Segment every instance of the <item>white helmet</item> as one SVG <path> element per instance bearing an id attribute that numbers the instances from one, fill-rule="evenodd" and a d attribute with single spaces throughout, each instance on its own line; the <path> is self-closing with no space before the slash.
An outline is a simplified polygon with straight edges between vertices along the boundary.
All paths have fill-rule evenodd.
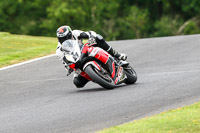
<path id="1" fill-rule="evenodd" d="M 72 39 L 72 31 L 70 27 L 68 26 L 62 26 L 57 29 L 57 34 L 56 32 L 58 40 L 61 44 L 66 40 L 71 39 Z"/>

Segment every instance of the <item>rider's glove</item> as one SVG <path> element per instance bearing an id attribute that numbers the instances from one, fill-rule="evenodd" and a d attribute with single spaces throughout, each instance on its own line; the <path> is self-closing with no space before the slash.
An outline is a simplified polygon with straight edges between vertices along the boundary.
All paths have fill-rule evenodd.
<path id="1" fill-rule="evenodd" d="M 67 76 L 69 76 L 74 70 L 67 65 L 65 65 L 65 68 L 67 72 Z"/>
<path id="2" fill-rule="evenodd" d="M 121 60 L 125 61 L 127 59 L 127 55 L 122 53 L 117 53 L 116 57 L 120 60 Z"/>
<path id="3" fill-rule="evenodd" d="M 88 46 L 91 46 L 97 44 L 95 37 L 91 36 L 88 40 Z"/>

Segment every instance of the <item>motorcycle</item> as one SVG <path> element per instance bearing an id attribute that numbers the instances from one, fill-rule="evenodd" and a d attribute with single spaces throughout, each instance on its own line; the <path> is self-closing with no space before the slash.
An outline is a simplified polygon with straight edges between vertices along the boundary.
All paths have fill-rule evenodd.
<path id="1" fill-rule="evenodd" d="M 75 71 L 75 73 L 79 74 L 83 77 L 98 84 L 104 88 L 107 89 L 112 89 L 119 85 L 123 83 L 128 84 L 134 84 L 137 80 L 137 75 L 134 69 L 130 66 L 128 62 L 120 60 L 111 56 L 104 50 L 98 47 L 94 47 L 90 45 L 87 43 L 81 46 L 79 45 L 77 40 L 67 40 L 62 43 L 62 44 L 61 48 L 64 53 L 64 57 L 63 59 L 65 63 L 69 68 L 70 69 Z"/>

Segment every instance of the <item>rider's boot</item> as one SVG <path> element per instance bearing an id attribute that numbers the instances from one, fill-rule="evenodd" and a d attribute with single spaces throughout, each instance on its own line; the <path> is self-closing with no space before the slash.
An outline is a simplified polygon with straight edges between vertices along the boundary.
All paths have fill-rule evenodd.
<path id="1" fill-rule="evenodd" d="M 97 34 L 97 39 L 96 37 L 97 45 L 106 51 L 111 55 L 114 57 L 115 57 L 120 60 L 124 60 L 124 62 L 127 58 L 127 55 L 125 54 L 116 52 L 112 47 L 108 45 L 101 35 Z"/>
<path id="2" fill-rule="evenodd" d="M 127 55 L 125 54 L 116 52 L 110 45 L 110 49 L 107 50 L 108 53 L 112 55 L 112 56 L 117 58 L 117 59 L 125 61 L 127 59 Z"/>

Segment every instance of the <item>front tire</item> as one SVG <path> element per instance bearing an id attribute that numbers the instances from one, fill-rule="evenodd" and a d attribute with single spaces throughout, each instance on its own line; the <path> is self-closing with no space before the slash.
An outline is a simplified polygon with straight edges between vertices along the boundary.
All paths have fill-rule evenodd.
<path id="1" fill-rule="evenodd" d="M 98 83 L 98 84 L 106 89 L 113 89 L 115 86 L 114 82 L 111 77 L 107 74 L 107 75 L 104 74 L 100 71 L 91 65 L 88 65 L 85 69 L 85 71 L 94 82 Z M 103 77 L 107 76 L 106 77 L 106 78 Z"/>

